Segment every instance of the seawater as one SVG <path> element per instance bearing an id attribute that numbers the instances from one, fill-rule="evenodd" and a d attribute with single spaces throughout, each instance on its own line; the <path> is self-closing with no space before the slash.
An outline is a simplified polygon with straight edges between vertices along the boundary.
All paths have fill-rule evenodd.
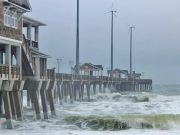
<path id="1" fill-rule="evenodd" d="M 56 109 L 57 117 L 52 117 L 48 120 L 35 120 L 34 111 L 27 107 L 24 107 L 24 121 L 20 122 L 14 121 L 15 129 L 11 130 L 6 130 L 4 122 L 6 121 L 0 118 L 0 135 L 53 135 L 112 135 L 110 134 L 117 135 L 158 135 L 180 135 L 180 85 L 155 85 L 151 92 L 130 92 L 112 93 L 108 92 L 104 94 L 100 93 L 92 97 L 92 102 L 75 102 L 72 104 L 68 103 L 64 103 L 63 105 L 56 104 Z M 114 121 L 123 122 L 127 124 L 129 128 L 125 129 L 117 130 L 117 126 L 113 127 L 112 125 Z"/>

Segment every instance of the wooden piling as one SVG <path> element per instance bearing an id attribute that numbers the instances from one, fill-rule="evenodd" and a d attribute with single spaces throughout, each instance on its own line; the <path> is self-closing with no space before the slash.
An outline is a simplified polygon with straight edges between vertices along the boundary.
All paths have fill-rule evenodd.
<path id="1" fill-rule="evenodd" d="M 90 101 L 90 87 L 91 85 L 90 84 L 86 84 L 87 93 L 88 101 L 89 103 Z"/>
<path id="2" fill-rule="evenodd" d="M 57 84 L 57 89 L 59 100 L 60 105 L 64 104 L 62 102 L 63 97 L 62 96 L 62 85 L 60 81 L 58 81 Z"/>
<path id="3" fill-rule="evenodd" d="M 51 111 L 51 115 L 54 116 L 56 116 L 55 108 L 54 103 L 54 97 L 53 99 L 54 95 L 53 97 L 53 92 L 56 86 L 56 81 L 50 81 L 48 92 L 49 98 L 49 102 Z"/>
<path id="4" fill-rule="evenodd" d="M 96 93 L 96 84 L 93 84 L 93 92 L 95 96 Z"/>
<path id="5" fill-rule="evenodd" d="M 13 117 L 12 116 L 12 112 L 10 98 L 9 92 L 12 91 L 14 83 L 14 81 L 7 80 L 3 80 L 1 88 L 3 100 L 4 105 L 5 115 L 7 127 L 7 129 L 13 129 L 14 127 L 13 123 L 12 122 Z"/>
<path id="6" fill-rule="evenodd" d="M 73 91 L 74 89 L 73 93 L 75 102 L 77 99 L 77 86 L 76 82 L 73 86 Z"/>
<path id="7" fill-rule="evenodd" d="M 82 100 L 81 87 L 79 83 L 77 85 L 78 96 L 80 103 Z"/>
<path id="8" fill-rule="evenodd" d="M 72 105 L 74 101 L 73 100 L 73 83 L 70 82 L 68 85 L 69 85 L 69 94 L 70 98 L 70 102 Z"/>
<path id="9" fill-rule="evenodd" d="M 16 109 L 15 104 L 14 95 L 12 91 L 10 91 L 9 94 L 10 103 L 11 107 L 12 115 L 12 117 L 15 121 L 17 119 L 16 114 Z"/>
<path id="10" fill-rule="evenodd" d="M 64 102 L 67 103 L 68 101 L 67 102 L 68 96 L 68 84 L 66 83 L 64 83 L 64 90 L 63 88 L 64 92 Z"/>
<path id="11" fill-rule="evenodd" d="M 100 82 L 99 87 L 99 92 L 102 93 L 102 84 Z"/>
<path id="12" fill-rule="evenodd" d="M 22 109 L 22 105 L 21 101 L 22 103 L 21 99 L 21 95 L 20 91 L 14 91 L 13 93 L 15 105 L 17 118 L 18 121 L 22 121 L 23 120 Z"/>
<path id="13" fill-rule="evenodd" d="M 13 123 L 12 122 L 12 114 L 10 102 L 9 92 L 7 91 L 3 91 L 3 97 L 4 103 L 5 115 L 7 127 L 7 129 L 13 129 L 14 127 Z"/>
<path id="14" fill-rule="evenodd" d="M 36 115 L 36 119 L 41 119 L 40 107 L 38 97 L 38 93 L 39 83 L 41 82 L 34 80 L 26 80 L 24 85 L 24 89 L 28 90 L 32 105 L 34 108 Z"/>
<path id="15" fill-rule="evenodd" d="M 30 107 L 31 106 L 30 95 L 28 89 L 27 91 L 27 106 Z"/>
<path id="16" fill-rule="evenodd" d="M 83 102 L 84 94 L 84 84 L 81 84 L 80 88 L 81 86 L 81 98 L 83 99 L 81 99 Z"/>
<path id="17" fill-rule="evenodd" d="M 4 114 L 3 113 L 2 102 L 2 92 L 0 90 L 0 115 Z"/>
<path id="18" fill-rule="evenodd" d="M 47 100 L 46 92 L 47 94 L 46 90 L 47 92 L 47 85 L 49 85 L 47 81 L 43 81 L 42 84 L 40 92 L 41 98 L 42 107 L 43 111 L 44 119 L 48 119 L 49 118 L 48 113 Z"/>
<path id="19" fill-rule="evenodd" d="M 106 93 L 106 84 L 104 82 L 103 87 L 103 93 Z"/>

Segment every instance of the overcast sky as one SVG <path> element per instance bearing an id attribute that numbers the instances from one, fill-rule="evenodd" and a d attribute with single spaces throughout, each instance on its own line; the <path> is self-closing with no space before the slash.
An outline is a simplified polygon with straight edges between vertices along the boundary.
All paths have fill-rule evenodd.
<path id="1" fill-rule="evenodd" d="M 96 64 L 102 64 L 105 69 L 110 67 L 110 14 L 104 14 L 111 9 L 113 3 L 113 8 L 118 11 L 117 16 L 114 21 L 114 67 L 122 69 L 129 69 L 129 28 L 131 25 L 135 25 L 136 29 L 133 34 L 133 69 L 137 72 L 145 72 L 145 77 L 154 79 L 154 83 L 170 83 L 168 84 L 180 83 L 180 0 L 80 0 L 80 63 L 89 62 Z M 74 60 L 75 64 L 75 48 L 76 42 L 75 38 L 76 32 L 76 0 L 30 0 L 32 8 L 32 13 L 27 14 L 36 19 L 38 19 L 47 24 L 47 26 L 40 29 L 40 45 L 41 51 L 45 52 L 52 57 L 48 63 L 50 68 L 56 67 L 56 58 L 62 58 L 63 62 L 61 66 L 61 72 L 70 72 L 69 60 Z"/>

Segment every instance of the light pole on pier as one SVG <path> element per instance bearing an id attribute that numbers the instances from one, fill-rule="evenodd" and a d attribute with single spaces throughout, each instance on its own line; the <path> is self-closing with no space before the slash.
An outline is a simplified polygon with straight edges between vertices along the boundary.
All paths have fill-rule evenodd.
<path id="1" fill-rule="evenodd" d="M 114 61 L 113 55 L 114 57 L 113 43 L 114 45 L 114 16 L 117 11 L 116 10 L 112 10 L 111 12 L 110 10 L 111 16 L 111 78 L 113 75 L 114 62 L 113 59 Z"/>
<path id="2" fill-rule="evenodd" d="M 77 0 L 77 21 L 76 34 L 76 68 L 75 71 L 76 69 L 76 74 L 79 74 L 79 0 Z"/>
<path id="3" fill-rule="evenodd" d="M 135 29 L 135 26 L 131 26 L 130 29 L 130 76 L 132 79 L 132 69 L 133 71 L 132 66 L 132 47 L 133 33 L 133 29 Z"/>
<path id="4" fill-rule="evenodd" d="M 60 65 L 62 61 L 62 59 L 58 59 L 60 58 L 56 59 L 57 60 L 58 68 L 58 73 L 60 73 Z"/>

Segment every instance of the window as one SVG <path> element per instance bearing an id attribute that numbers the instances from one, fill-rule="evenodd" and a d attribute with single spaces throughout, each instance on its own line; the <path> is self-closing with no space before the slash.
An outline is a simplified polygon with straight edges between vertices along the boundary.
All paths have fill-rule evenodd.
<path id="1" fill-rule="evenodd" d="M 9 10 L 7 11 L 5 11 L 4 14 L 4 25 L 10 27 L 18 29 L 16 28 L 18 28 L 18 24 L 17 13 L 15 11 Z"/>

